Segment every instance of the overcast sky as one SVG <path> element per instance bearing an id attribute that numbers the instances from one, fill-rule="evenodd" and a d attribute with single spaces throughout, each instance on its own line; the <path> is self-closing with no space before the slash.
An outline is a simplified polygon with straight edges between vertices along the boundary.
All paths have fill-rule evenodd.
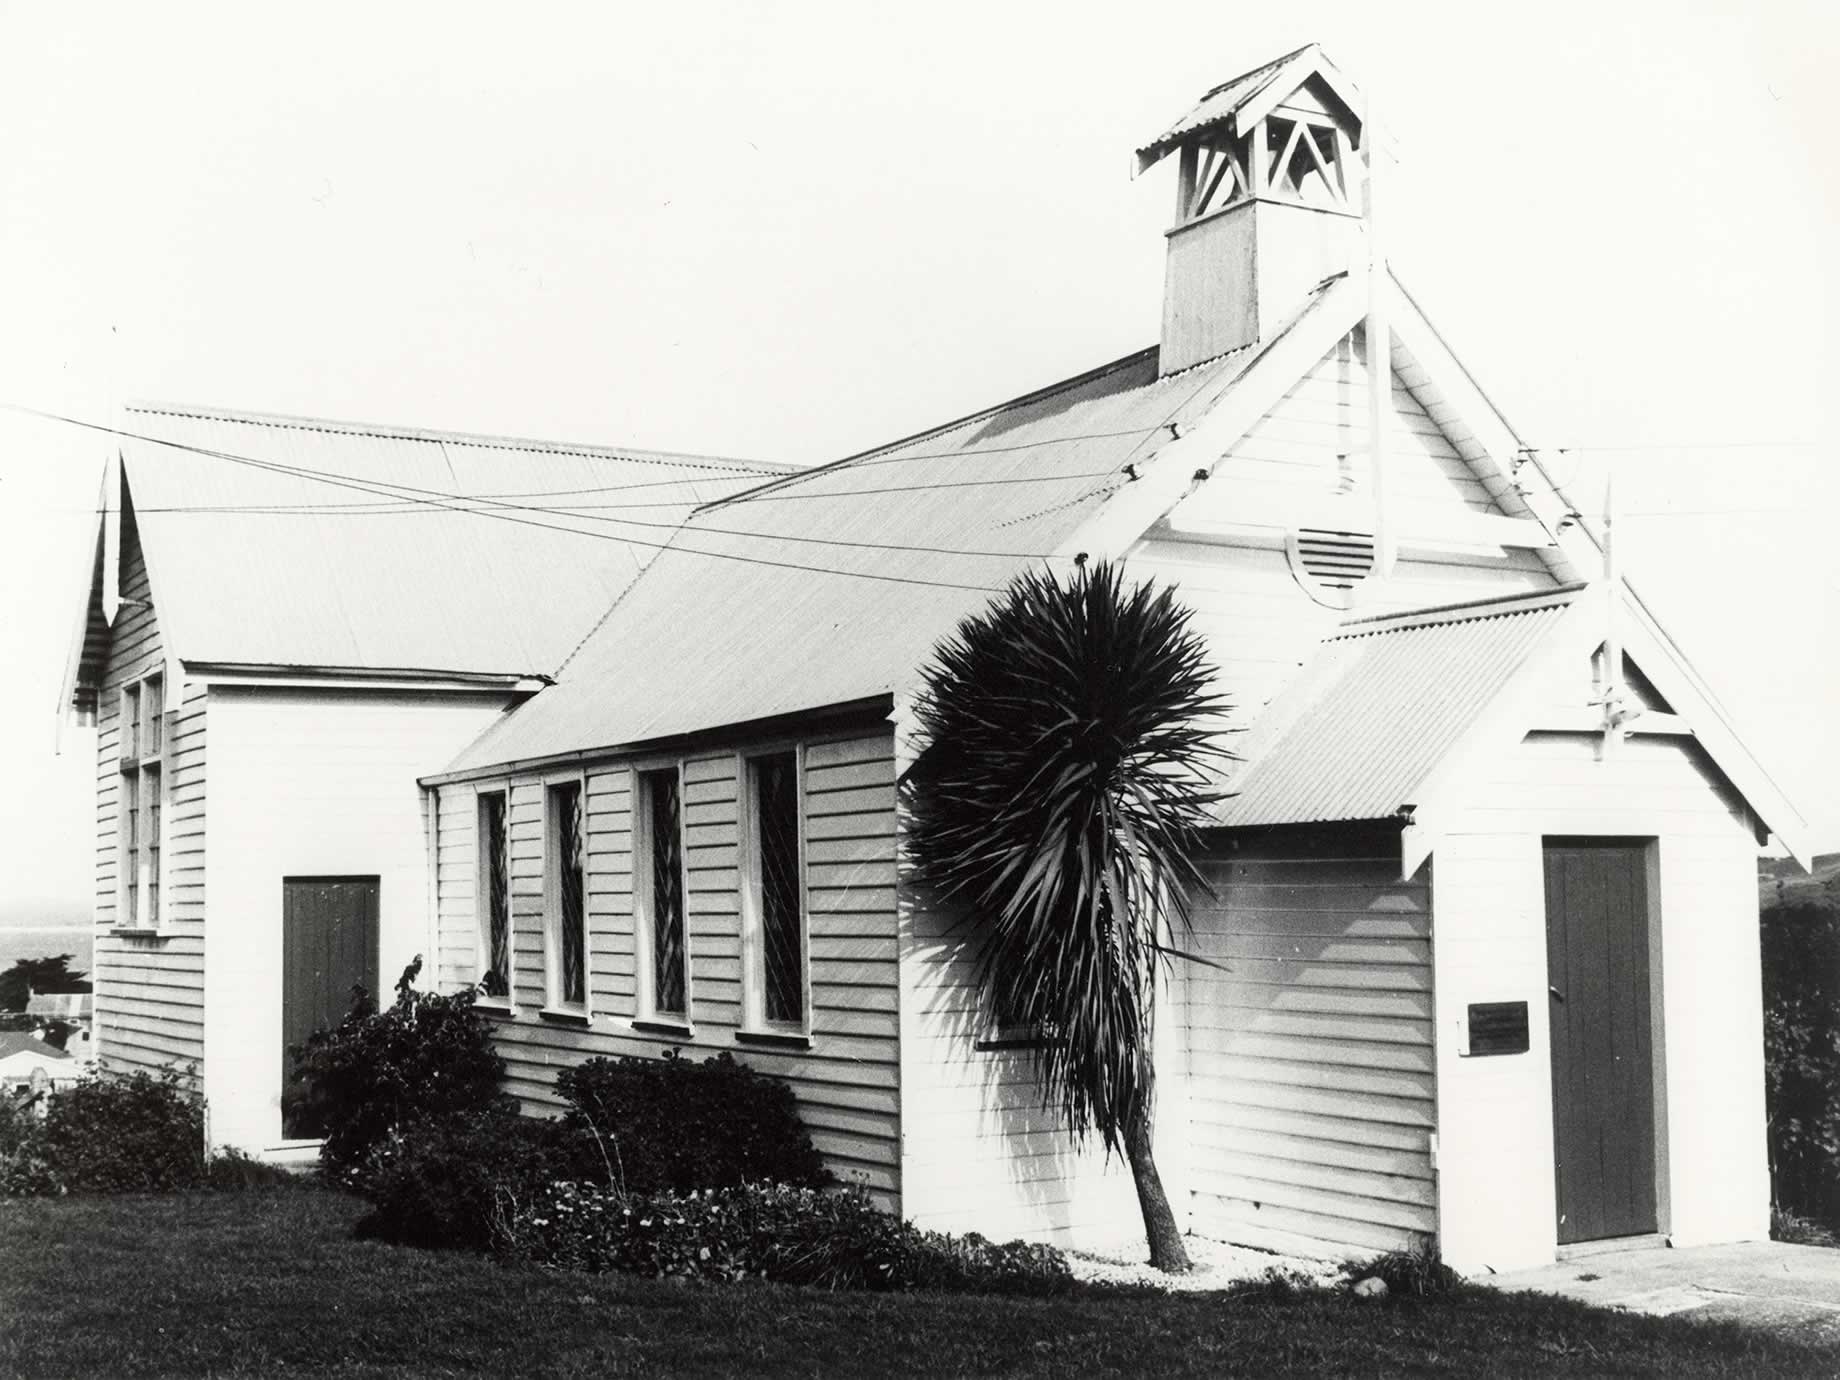
<path id="1" fill-rule="evenodd" d="M 1834 345 L 1840 182 L 1828 92 L 1840 44 L 1824 3 L 1592 3 L 1499 8 L 1470 4 L 878 6 L 858 4 L 603 6 L 317 5 L 288 11 L 245 5 L 0 6 L 0 400 L 103 418 L 124 399 L 161 400 L 808 462 L 834 458 L 1108 361 L 1156 339 L 1172 169 L 1128 180 L 1128 155 L 1224 78 L 1314 38 L 1377 97 L 1398 141 L 1388 238 L 1396 269 L 1460 355 L 1534 445 L 1577 448 L 1552 463 L 1590 507 L 1614 457 L 1629 573 L 1717 687 L 1773 770 L 1840 836 L 1836 669 Z M 53 757 L 50 715 L 78 608 L 102 446 L 93 435 L 0 413 L 0 612 L 11 672 L 0 680 L 0 915 L 87 910 L 92 769 L 82 737 Z"/>

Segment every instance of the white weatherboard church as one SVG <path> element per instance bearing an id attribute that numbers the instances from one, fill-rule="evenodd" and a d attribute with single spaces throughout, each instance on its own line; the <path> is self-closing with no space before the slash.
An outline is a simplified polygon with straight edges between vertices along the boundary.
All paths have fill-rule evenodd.
<path id="1" fill-rule="evenodd" d="M 605 451 L 568 484 L 532 451 L 504 451 L 493 475 L 408 466 L 434 442 L 355 444 L 350 429 L 295 422 L 280 456 L 299 505 L 329 500 L 322 476 L 447 512 L 319 526 L 285 588 L 287 619 L 216 617 L 241 555 L 186 542 L 175 509 L 199 505 L 275 419 L 140 420 L 169 444 L 124 443 L 122 539 L 105 522 L 70 701 L 101 713 L 97 1019 L 106 1061 L 199 1063 L 217 1141 L 272 1153 L 311 1145 L 283 1106 L 282 1049 L 298 1013 L 423 951 L 443 989 L 480 983 L 520 1100 L 553 1110 L 556 1071 L 592 1054 L 729 1053 L 790 1081 L 815 1142 L 836 1172 L 923 1226 L 1082 1242 L 1138 1228 L 1129 1172 L 1072 1146 L 977 992 L 965 939 L 917 903 L 899 861 L 910 700 L 934 644 L 1024 567 L 1106 557 L 1180 588 L 1232 702 L 1241 764 L 1209 838 L 1194 947 L 1212 963 L 1175 971 L 1158 1017 L 1158 1159 L 1179 1217 L 1198 1235 L 1339 1256 L 1436 1239 L 1462 1270 L 1533 1266 L 1582 1241 L 1663 1236 L 1680 1244 L 1764 1238 L 1768 1222 L 1755 857 L 1770 838 L 1804 858 L 1803 821 L 1737 736 L 1695 671 L 1374 251 L 1361 217 L 1371 140 L 1359 90 L 1313 45 L 1225 83 L 1137 155 L 1140 172 L 1172 160 L 1178 185 L 1159 345 L 872 452 L 803 472 Z M 522 528 L 505 538 L 476 496 L 618 486 L 616 463 L 688 485 L 665 539 L 636 550 Z M 253 544 L 291 528 L 245 496 L 234 528 Z M 595 587 L 562 610 L 550 598 L 579 563 Z M 510 543 L 451 581 L 468 542 Z M 414 640 L 389 620 L 413 585 Z M 420 520 L 447 534 L 431 549 L 403 537 Z M 368 809 L 389 829 L 329 826 Z"/>

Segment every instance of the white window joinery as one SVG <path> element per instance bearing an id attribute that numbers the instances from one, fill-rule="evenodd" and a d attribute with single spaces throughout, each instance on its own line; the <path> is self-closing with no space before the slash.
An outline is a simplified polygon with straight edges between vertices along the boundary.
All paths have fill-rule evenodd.
<path id="1" fill-rule="evenodd" d="M 123 685 L 119 705 L 120 780 L 120 854 L 118 926 L 129 929 L 157 929 L 161 915 L 162 845 L 166 739 L 164 677 L 157 673 Z"/>

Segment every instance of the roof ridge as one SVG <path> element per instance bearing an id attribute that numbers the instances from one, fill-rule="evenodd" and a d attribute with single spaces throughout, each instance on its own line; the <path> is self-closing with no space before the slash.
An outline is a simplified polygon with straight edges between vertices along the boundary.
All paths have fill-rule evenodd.
<path id="1" fill-rule="evenodd" d="M 1201 99 L 1205 101 L 1236 84 L 1275 69 L 1301 55 L 1309 49 L 1321 45 L 1316 41 L 1311 41 L 1288 53 L 1248 69 L 1220 83 L 1206 92 Z"/>
<path id="2" fill-rule="evenodd" d="M 1129 367 L 1157 353 L 1161 345 L 1151 345 L 1099 366 L 998 403 L 908 435 L 827 463 L 793 471 L 736 494 L 710 501 L 693 510 L 692 517 L 733 504 L 747 501 L 789 483 L 830 473 L 998 415 L 1010 409 L 1031 404 Z"/>
<path id="3" fill-rule="evenodd" d="M 1587 587 L 1587 582 L 1574 582 L 1555 587 L 1398 610 L 1346 620 L 1324 641 L 1341 641 L 1367 635 L 1411 627 L 1462 621 L 1531 610 L 1558 604 L 1568 604 Z"/>
<path id="4" fill-rule="evenodd" d="M 412 441 L 487 449 L 506 449 L 626 461 L 678 464 L 687 468 L 715 469 L 777 477 L 797 473 L 797 467 L 786 463 L 582 443 L 486 433 L 461 432 L 285 414 L 248 412 L 194 405 L 136 402 L 125 405 L 126 413 L 204 421 L 211 421 L 381 439 Z"/>

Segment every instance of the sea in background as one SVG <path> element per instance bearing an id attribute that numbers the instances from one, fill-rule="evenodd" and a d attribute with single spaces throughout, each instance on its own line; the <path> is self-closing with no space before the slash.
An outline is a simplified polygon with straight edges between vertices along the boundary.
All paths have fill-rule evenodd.
<path id="1" fill-rule="evenodd" d="M 72 971 L 93 972 L 93 930 L 89 925 L 77 926 L 32 926 L 0 927 L 0 972 L 4 972 L 19 960 L 54 956 L 67 953 L 73 955 L 70 965 Z"/>

